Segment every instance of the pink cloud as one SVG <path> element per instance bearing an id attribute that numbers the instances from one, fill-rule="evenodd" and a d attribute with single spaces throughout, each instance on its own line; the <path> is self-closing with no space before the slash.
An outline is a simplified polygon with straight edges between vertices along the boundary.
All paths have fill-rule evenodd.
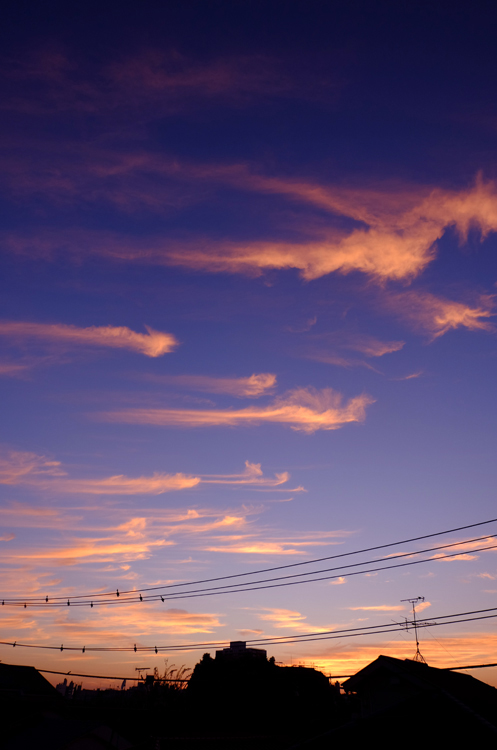
<path id="1" fill-rule="evenodd" d="M 146 325 L 147 334 L 137 333 L 124 326 L 119 327 L 109 326 L 93 326 L 86 328 L 78 328 L 74 325 L 3 321 L 0 325 L 0 336 L 8 337 L 16 341 L 24 339 L 38 339 L 47 340 L 57 344 L 65 344 L 122 348 L 138 352 L 150 357 L 159 357 L 174 350 L 179 343 L 172 334 L 155 331 Z"/>
<path id="2" fill-rule="evenodd" d="M 244 424 L 277 423 L 289 425 L 292 429 L 309 433 L 319 430 L 332 430 L 341 428 L 348 423 L 365 421 L 366 407 L 375 402 L 370 396 L 363 395 L 352 398 L 342 406 L 342 395 L 329 388 L 320 391 L 309 388 L 298 388 L 276 399 L 270 404 L 264 407 L 253 406 L 238 410 L 208 409 L 201 410 L 185 409 L 148 409 L 138 408 L 102 413 L 98 416 L 105 421 L 122 423 L 180 427 L 237 426 Z"/>
<path id="3" fill-rule="evenodd" d="M 50 460 L 43 456 L 28 452 L 0 451 L 0 484 L 23 485 L 42 490 L 75 494 L 106 495 L 132 495 L 143 494 L 156 495 L 171 491 L 192 488 L 202 484 L 209 484 L 239 486 L 270 490 L 287 483 L 290 477 L 288 472 L 276 473 L 274 477 L 265 477 L 260 464 L 245 462 L 245 468 L 242 472 L 234 474 L 209 474 L 198 476 L 186 475 L 181 473 L 171 474 L 156 472 L 149 476 L 131 477 L 124 475 L 116 475 L 99 478 L 70 478 L 62 467 L 61 462 Z M 303 487 L 285 488 L 286 492 L 296 492 L 305 491 Z"/>
<path id="4" fill-rule="evenodd" d="M 277 473 L 274 478 L 270 478 L 264 477 L 260 463 L 256 464 L 245 461 L 245 469 L 241 474 L 223 475 L 202 475 L 201 479 L 202 483 L 207 484 L 250 485 L 254 485 L 262 487 L 275 487 L 287 483 L 291 475 L 287 472 Z M 302 491 L 304 488 L 297 488 L 290 491 Z M 285 489 L 287 492 L 291 490 Z"/>
<path id="5" fill-rule="evenodd" d="M 376 611 L 380 612 L 401 611 L 405 611 L 405 606 L 401 604 L 397 605 L 382 605 L 366 606 L 362 606 L 348 607 L 349 610 L 356 611 Z"/>
<path id="6" fill-rule="evenodd" d="M 145 476 L 133 478 L 122 475 L 118 475 L 96 479 L 77 479 L 69 478 L 58 461 L 48 460 L 46 457 L 27 452 L 5 451 L 0 453 L 0 484 L 8 484 L 13 485 L 22 484 L 52 491 L 85 494 L 112 495 L 117 494 L 124 495 L 147 494 L 155 495 L 170 491 L 194 487 L 200 483 L 200 478 L 186 475 L 180 473 L 172 475 L 156 472 L 151 476 Z"/>
<path id="7" fill-rule="evenodd" d="M 390 280 L 410 280 L 419 275 L 436 256 L 436 244 L 447 229 L 453 227 L 464 242 L 471 227 L 475 227 L 484 238 L 497 230 L 497 191 L 494 183 L 478 177 L 473 186 L 465 190 L 453 191 L 408 185 L 381 185 L 367 190 L 264 175 L 251 170 L 244 164 L 220 165 L 182 163 L 162 155 L 143 152 L 124 155 L 85 147 L 85 151 L 62 154 L 53 153 L 48 167 L 39 174 L 33 174 L 32 161 L 7 160 L 4 167 L 10 190 L 22 194 L 35 192 L 53 201 L 107 201 L 124 212 L 151 211 L 163 214 L 176 206 L 204 200 L 218 186 L 229 185 L 241 191 L 278 196 L 329 213 L 328 225 L 308 219 L 296 229 L 307 239 L 296 241 L 262 239 L 253 241 L 190 239 L 181 242 L 155 237 L 137 241 L 125 236 L 94 235 L 91 243 L 80 233 L 80 239 L 91 252 L 129 261 L 181 266 L 213 273 L 260 274 L 269 269 L 297 269 L 304 280 L 312 280 L 331 273 L 361 272 L 381 283 Z M 61 236 L 10 239 L 12 248 L 30 245 L 50 252 L 58 245 L 68 245 Z M 357 224 L 351 229 L 337 228 L 336 217 L 345 217 Z M 158 82 L 162 77 L 151 74 L 150 80 Z M 138 65 L 138 81 L 144 75 Z M 72 238 L 77 243 L 77 231 Z"/>
<path id="8" fill-rule="evenodd" d="M 107 495 L 130 495 L 143 494 L 158 495 L 167 492 L 195 487 L 201 482 L 200 478 L 186 475 L 180 473 L 172 475 L 156 472 L 152 475 L 133 478 L 121 474 L 100 479 L 63 479 L 51 484 L 50 489 L 60 492 L 66 492 L 78 494 Z"/>
<path id="9" fill-rule="evenodd" d="M 470 330 L 495 331 L 495 326 L 489 319 L 495 316 L 493 295 L 481 295 L 476 306 L 450 300 L 422 291 L 408 290 L 398 294 L 387 294 L 383 301 L 384 306 L 406 320 L 416 329 L 427 332 L 434 339 L 443 335 L 449 331 L 462 327 Z"/>
<path id="10" fill-rule="evenodd" d="M 363 360 L 349 355 L 348 351 L 358 352 L 369 358 L 378 358 L 390 353 L 400 351 L 406 342 L 400 341 L 382 341 L 372 336 L 344 331 L 338 331 L 330 333 L 313 335 L 305 355 L 308 359 L 346 368 L 361 366 L 379 372 L 371 364 Z"/>
<path id="11" fill-rule="evenodd" d="M 0 451 L 0 484 L 9 484 L 14 485 L 25 481 L 34 476 L 40 478 L 65 476 L 65 472 L 60 468 L 61 464 L 57 461 L 50 460 L 45 457 L 30 452 L 12 451 Z"/>
<path id="12" fill-rule="evenodd" d="M 324 627 L 315 626 L 306 622 L 306 616 L 297 611 L 281 608 L 264 608 L 262 613 L 257 615 L 259 619 L 270 623 L 274 627 L 280 629 L 286 629 L 296 631 L 302 633 L 311 633 L 326 632 L 333 628 L 328 626 Z"/>

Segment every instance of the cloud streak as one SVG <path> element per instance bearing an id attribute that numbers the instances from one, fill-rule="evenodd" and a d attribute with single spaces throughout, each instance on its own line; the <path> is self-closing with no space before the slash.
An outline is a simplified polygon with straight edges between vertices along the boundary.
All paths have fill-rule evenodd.
<path id="1" fill-rule="evenodd" d="M 153 382 L 190 390 L 216 394 L 227 394 L 242 398 L 257 398 L 263 395 L 273 392 L 276 385 L 276 375 L 269 373 L 260 373 L 245 377 L 236 378 L 220 377 L 214 377 L 199 375 L 145 375 L 146 379 Z"/>
<path id="2" fill-rule="evenodd" d="M 147 334 L 137 333 L 126 327 L 109 326 L 81 328 L 71 325 L 28 322 L 2 321 L 0 325 L 0 336 L 6 337 L 17 343 L 22 340 L 44 340 L 61 345 L 91 346 L 117 348 L 131 350 L 154 358 L 173 351 L 179 343 L 172 334 L 156 331 L 146 325 Z"/>
<path id="3" fill-rule="evenodd" d="M 136 408 L 110 412 L 100 413 L 99 418 L 107 422 L 190 428 L 199 427 L 253 425 L 264 423 L 275 423 L 289 425 L 293 430 L 311 433 L 320 430 L 333 430 L 338 429 L 349 423 L 365 421 L 366 407 L 374 403 L 374 399 L 365 394 L 352 398 L 343 404 L 341 394 L 329 388 L 318 390 L 310 388 L 298 388 L 283 395 L 264 407 L 253 406 L 238 410 L 208 409 L 201 410 L 187 409 Z"/>
<path id="4" fill-rule="evenodd" d="M 250 485 L 254 485 L 262 487 L 276 487 L 285 483 L 289 480 L 290 476 L 289 472 L 276 473 L 274 478 L 270 478 L 264 477 L 260 463 L 256 464 L 245 461 L 245 469 L 241 474 L 225 475 L 202 475 L 201 480 L 204 484 Z M 285 489 L 285 491 L 301 491 L 304 489 L 300 487 L 292 490 Z"/>
<path id="5" fill-rule="evenodd" d="M 295 228 L 301 237 L 297 241 L 258 239 L 251 241 L 217 238 L 211 241 L 205 237 L 182 241 L 160 237 L 140 237 L 139 242 L 126 236 L 94 235 L 92 243 L 83 231 L 65 239 L 58 236 L 26 240 L 33 247 L 53 249 L 54 245 L 81 244 L 88 251 L 127 261 L 179 266 L 212 273 L 261 274 L 270 269 L 296 269 L 307 282 L 332 273 L 360 272 L 379 282 L 410 280 L 420 275 L 436 256 L 436 243 L 448 229 L 454 229 L 461 242 L 466 242 L 470 229 L 475 228 L 483 239 L 497 230 L 497 191 L 495 183 L 478 177 L 473 185 L 465 190 L 453 191 L 413 185 L 379 185 L 368 190 L 266 175 L 250 170 L 246 164 L 217 165 L 184 163 L 160 154 L 143 152 L 123 154 L 87 149 L 84 153 L 65 153 L 59 168 L 60 156 L 54 152 L 50 166 L 33 175 L 32 164 L 6 160 L 5 170 L 10 190 L 19 190 L 22 195 L 35 193 L 47 200 L 76 202 L 105 201 L 124 213 L 143 211 L 163 214 L 173 207 L 212 198 L 212 190 L 228 185 L 240 192 L 271 196 L 319 210 L 319 222 L 312 215 Z M 22 247 L 22 239 L 12 238 L 12 249 Z M 82 247 L 75 253 L 82 256 Z M 323 222 L 323 211 L 328 215 Z M 344 218 L 349 227 L 344 229 Z"/>
<path id="6" fill-rule="evenodd" d="M 360 366 L 377 371 L 372 365 L 365 361 L 349 355 L 348 351 L 358 352 L 369 358 L 378 358 L 390 353 L 400 351 L 406 342 L 400 341 L 382 341 L 372 336 L 342 331 L 337 331 L 330 333 L 311 336 L 311 347 L 305 356 L 309 359 L 341 367 L 355 367 Z"/>
<path id="7" fill-rule="evenodd" d="M 157 495 L 172 491 L 192 488 L 202 484 L 242 486 L 271 490 L 287 483 L 291 475 L 287 472 L 276 473 L 274 477 L 265 477 L 260 464 L 245 462 L 245 470 L 237 474 L 208 474 L 200 476 L 186 475 L 182 473 L 170 474 L 155 472 L 151 476 L 129 477 L 123 474 L 100 478 L 69 478 L 60 461 L 54 461 L 30 452 L 8 451 L 0 451 L 0 484 L 22 485 L 38 489 L 74 494 L 105 495 L 136 495 L 140 494 Z M 287 492 L 305 491 L 301 486 L 293 489 L 285 488 Z"/>
<path id="8" fill-rule="evenodd" d="M 91 75 L 60 50 L 36 52 L 28 59 L 17 60 L 3 71 L 5 80 L 16 83 L 16 94 L 2 97 L 2 108 L 32 115 L 50 115 L 71 111 L 91 115 L 116 115 L 120 119 L 130 113 L 134 122 L 156 118 L 204 105 L 210 100 L 227 102 L 236 107 L 261 95 L 299 95 L 307 98 L 309 94 L 305 87 L 296 88 L 295 81 L 277 70 L 277 61 L 262 55 L 230 56 L 216 58 L 199 63 L 175 50 L 149 49 L 144 53 L 134 55 L 94 68 Z M 19 93 L 19 84 L 34 83 L 29 97 Z"/>
<path id="9" fill-rule="evenodd" d="M 409 290 L 398 294 L 388 294 L 383 301 L 385 306 L 407 321 L 417 330 L 428 333 L 432 340 L 458 328 L 465 328 L 471 331 L 480 330 L 490 332 L 495 331 L 495 326 L 490 319 L 495 316 L 494 295 L 481 295 L 476 306 L 443 298 L 424 291 Z"/>

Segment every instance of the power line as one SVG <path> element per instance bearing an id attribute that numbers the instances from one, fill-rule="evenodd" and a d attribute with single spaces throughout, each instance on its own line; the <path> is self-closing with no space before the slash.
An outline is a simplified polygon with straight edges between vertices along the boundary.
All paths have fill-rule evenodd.
<path id="1" fill-rule="evenodd" d="M 405 628 L 405 623 L 389 623 L 372 626 L 367 626 L 329 631 L 322 631 L 298 635 L 269 637 L 249 640 L 245 642 L 251 646 L 278 645 L 363 636 L 372 636 L 380 634 L 402 632 Z M 14 647 L 61 651 L 96 652 L 127 652 L 154 653 L 175 651 L 179 652 L 222 647 L 227 645 L 228 641 L 220 641 L 162 646 L 149 646 L 99 647 L 54 646 L 3 641 L 0 641 L 0 645 Z M 418 623 L 418 628 L 431 627 L 490 619 L 497 617 L 497 607 L 429 617 L 422 623 Z"/>
<path id="2" fill-rule="evenodd" d="M 98 592 L 69 596 L 56 596 L 50 597 L 51 601 L 94 599 L 102 597 L 117 596 L 129 594 L 145 593 L 151 591 L 158 591 L 178 587 L 198 585 L 254 575 L 292 568 L 305 565 L 310 565 L 328 560 L 336 559 L 378 550 L 444 535 L 497 522 L 497 517 L 488 520 L 406 539 L 389 543 L 365 548 L 357 550 L 295 563 L 252 571 L 187 582 L 129 590 L 106 592 Z M 26 597 L 17 600 L 25 603 L 48 603 L 49 597 Z"/>
<path id="3" fill-rule="evenodd" d="M 486 539 L 493 540 L 494 536 L 485 536 L 419 550 L 336 567 L 248 582 L 207 588 L 182 591 L 175 593 L 167 593 L 142 596 L 141 590 L 134 590 L 135 596 L 122 597 L 93 601 L 79 600 L 75 597 L 69 598 L 65 601 L 50 601 L 47 597 L 44 601 L 15 598 L 2 600 L 2 605 L 26 608 L 29 603 L 30 608 L 57 608 L 62 606 L 87 607 L 143 602 L 166 601 L 203 596 L 244 592 L 323 581 L 343 577 L 339 574 L 327 576 L 308 578 L 324 572 L 349 570 L 345 575 L 354 576 L 450 558 L 459 556 L 460 552 L 397 564 L 354 571 L 348 569 L 403 558 L 416 556 L 427 553 L 472 543 Z M 471 549 L 473 553 L 497 548 L 497 544 Z M 303 580 L 286 580 L 307 577 Z M 275 581 L 285 581 L 279 584 Z M 182 584 L 185 586 L 193 584 Z"/>
<path id="4" fill-rule="evenodd" d="M 447 671 L 453 671 L 467 669 L 477 669 L 493 667 L 497 667 L 497 663 L 486 663 L 488 664 L 470 665 L 461 666 L 441 667 L 436 667 L 436 669 Z M 328 675 L 328 679 L 348 678 L 352 677 L 356 673 L 352 674 Z"/>
<path id="5" fill-rule="evenodd" d="M 69 677 L 77 677 L 108 680 L 131 681 L 143 682 L 145 680 L 141 677 L 131 677 L 115 676 L 97 675 L 58 671 L 35 668 L 39 672 L 45 674 L 54 674 Z M 497 667 L 497 663 L 490 663 L 486 664 L 444 667 L 438 667 L 436 668 L 446 671 L 469 669 L 479 669 L 484 668 Z M 157 679 L 162 682 L 188 683 L 190 679 L 162 678 Z M 350 678 L 353 674 L 345 675 L 329 675 L 327 679 Z M 25 666 L 23 665 L 10 665 L 13 666 Z"/>
<path id="6" fill-rule="evenodd" d="M 109 676 L 85 674 L 80 673 L 66 672 L 42 669 L 35 668 L 38 672 L 52 674 L 74 677 L 81 677 L 97 679 L 128 681 L 144 682 L 144 678 L 140 677 L 123 677 Z M 165 678 L 158 676 L 157 681 L 163 682 L 186 683 L 190 680 L 187 679 L 169 678 Z M 11 665 L 14 666 L 22 666 L 20 665 Z"/>

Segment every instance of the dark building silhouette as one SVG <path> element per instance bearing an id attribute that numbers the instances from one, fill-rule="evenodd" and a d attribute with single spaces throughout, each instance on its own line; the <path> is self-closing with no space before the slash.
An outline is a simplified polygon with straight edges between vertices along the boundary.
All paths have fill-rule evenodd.
<path id="1" fill-rule="evenodd" d="M 44 700 L 57 700 L 59 695 L 54 687 L 34 667 L 26 666 L 11 665 L 0 663 L 0 694 L 4 701 L 8 699 L 22 698 L 28 701 L 31 699 L 36 700 L 38 703 Z"/>
<path id="2" fill-rule="evenodd" d="M 411 703 L 423 698 L 437 699 L 443 696 L 446 701 L 458 706 L 458 713 L 471 715 L 475 720 L 480 719 L 483 724 L 493 723 L 497 730 L 497 689 L 467 674 L 428 666 L 427 664 L 407 659 L 401 660 L 381 655 L 376 660 L 343 683 L 343 689 L 348 692 L 354 692 L 359 696 L 361 715 L 365 717 L 387 710 L 404 703 Z"/>
<path id="3" fill-rule="evenodd" d="M 381 750 L 398 750 L 399 746 L 450 747 L 492 747 L 497 741 L 497 689 L 467 674 L 431 667 L 424 663 L 380 655 L 377 659 L 342 684 L 346 694 L 343 699 L 342 721 L 326 732 L 294 747 L 309 750 L 323 750 L 339 743 L 355 746 L 367 746 L 374 737 Z"/>
<path id="4" fill-rule="evenodd" d="M 216 651 L 216 660 L 225 661 L 234 661 L 248 659 L 266 661 L 267 659 L 267 653 L 265 649 L 247 648 L 246 642 L 240 641 L 233 641 L 228 648 Z"/>
<path id="5" fill-rule="evenodd" d="M 278 736 L 296 737 L 300 735 L 309 735 L 320 728 L 325 728 L 329 712 L 333 707 L 336 694 L 325 675 L 312 668 L 300 667 L 284 667 L 276 665 L 273 658 L 268 660 L 265 650 L 259 649 L 247 649 L 245 642 L 231 642 L 230 647 L 217 652 L 214 660 L 209 654 L 205 654 L 194 670 L 187 689 L 188 698 L 197 726 L 203 728 L 204 733 L 227 734 L 239 738 L 257 735 L 273 737 L 273 744 Z"/>

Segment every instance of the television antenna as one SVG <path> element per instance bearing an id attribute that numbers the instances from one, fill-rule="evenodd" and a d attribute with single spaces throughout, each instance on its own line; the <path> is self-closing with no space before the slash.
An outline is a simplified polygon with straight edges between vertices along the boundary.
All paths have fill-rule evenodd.
<path id="1" fill-rule="evenodd" d="M 416 621 L 416 606 L 420 603 L 425 601 L 425 597 L 419 595 L 418 597 L 401 600 L 401 602 L 409 602 L 412 607 L 413 618 L 410 622 L 405 617 L 405 627 L 407 632 L 409 632 L 409 628 L 413 627 L 414 629 L 416 645 L 416 652 L 412 660 L 426 664 L 428 664 L 420 652 L 418 636 L 418 626 L 425 624 Z"/>

